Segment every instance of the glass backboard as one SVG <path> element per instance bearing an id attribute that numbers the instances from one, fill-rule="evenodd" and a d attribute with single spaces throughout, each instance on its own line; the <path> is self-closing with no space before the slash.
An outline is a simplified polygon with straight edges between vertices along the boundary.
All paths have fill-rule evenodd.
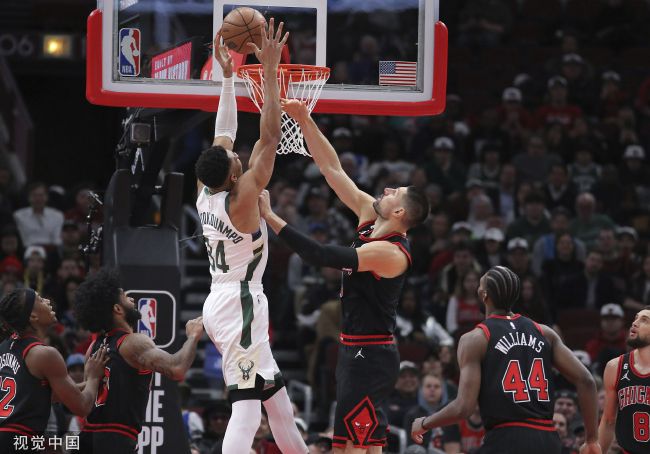
<path id="1" fill-rule="evenodd" d="M 331 75 L 315 108 L 315 112 L 362 114 L 431 115 L 444 111 L 447 58 L 447 30 L 438 19 L 438 0 L 102 0 L 88 19 L 87 97 L 90 102 L 101 105 L 216 110 L 222 75 L 212 56 L 212 40 L 227 14 L 236 7 L 247 6 L 257 9 L 267 18 L 284 21 L 290 36 L 282 61 L 331 67 Z M 256 111 L 241 80 L 236 82 L 238 106 L 241 110 Z M 257 63 L 254 55 L 232 54 L 236 65 Z"/>

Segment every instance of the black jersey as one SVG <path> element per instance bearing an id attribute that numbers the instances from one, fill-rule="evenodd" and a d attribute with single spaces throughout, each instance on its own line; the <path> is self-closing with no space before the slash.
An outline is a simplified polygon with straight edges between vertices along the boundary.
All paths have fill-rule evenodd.
<path id="1" fill-rule="evenodd" d="M 43 433 L 50 415 L 51 401 L 51 389 L 47 381 L 33 376 L 28 369 L 25 360 L 29 351 L 35 346 L 44 345 L 37 337 L 20 337 L 14 336 L 0 343 L 0 432 L 14 432 L 18 434 L 28 436 L 39 435 Z"/>
<path id="2" fill-rule="evenodd" d="M 630 352 L 619 357 L 617 380 L 616 386 L 618 402 L 618 411 L 615 429 L 616 438 L 623 451 L 629 454 L 638 454 L 650 452 L 650 374 L 642 375 L 634 368 L 634 357 Z"/>
<path id="3" fill-rule="evenodd" d="M 343 271 L 341 291 L 342 309 L 342 333 L 349 335 L 374 335 L 379 334 L 390 335 L 394 333 L 396 322 L 396 312 L 400 296 L 406 277 L 406 272 L 394 278 L 383 278 L 372 272 L 349 272 Z M 370 238 L 374 226 L 374 222 L 362 224 L 357 230 L 357 235 L 351 247 L 358 248 L 371 241 L 387 241 L 397 245 L 404 253 L 408 260 L 410 269 L 411 259 L 409 242 L 405 235 L 396 232 L 382 237 Z"/>
<path id="4" fill-rule="evenodd" d="M 142 427 L 148 401 L 150 388 L 153 375 L 151 371 L 140 371 L 130 366 L 119 353 L 119 348 L 129 332 L 115 329 L 96 339 L 90 351 L 94 354 L 103 344 L 108 346 L 110 359 L 105 368 L 105 376 L 99 387 L 94 408 L 91 412 L 83 429 L 86 432 L 112 432 L 136 439 Z"/>
<path id="5" fill-rule="evenodd" d="M 477 326 L 482 329 L 488 338 L 488 348 L 482 363 L 481 387 L 479 397 L 480 410 L 486 429 L 513 426 L 520 426 L 549 431 L 554 431 L 552 419 L 554 409 L 552 399 L 554 388 L 552 373 L 552 347 L 543 334 L 540 326 L 530 319 L 517 314 L 512 316 L 491 316 Z"/>

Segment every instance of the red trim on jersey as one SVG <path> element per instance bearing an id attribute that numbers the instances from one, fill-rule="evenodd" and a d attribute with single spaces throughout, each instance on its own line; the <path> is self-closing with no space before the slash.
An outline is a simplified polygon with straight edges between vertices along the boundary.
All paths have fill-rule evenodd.
<path id="1" fill-rule="evenodd" d="M 554 424 L 553 420 L 545 419 L 526 418 L 526 420 L 524 421 L 548 425 L 554 425 Z"/>
<path id="2" fill-rule="evenodd" d="M 95 429 L 110 428 L 120 429 L 131 432 L 137 436 L 139 432 L 136 428 L 129 426 L 117 423 L 88 423 L 84 426 Z"/>
<path id="3" fill-rule="evenodd" d="M 379 275 L 375 272 L 374 271 L 370 271 L 370 272 L 376 280 L 380 280 L 382 279 L 380 275 Z"/>
<path id="4" fill-rule="evenodd" d="M 615 385 L 615 389 L 619 388 L 618 387 L 621 375 L 622 366 L 624 361 L 624 355 L 620 355 L 619 358 L 619 360 L 617 368 L 617 376 Z"/>
<path id="5" fill-rule="evenodd" d="M 94 338 L 88 348 L 85 354 L 86 360 L 87 360 L 91 353 L 93 347 L 96 342 L 97 339 L 96 334 L 93 334 Z"/>
<path id="6" fill-rule="evenodd" d="M 521 317 L 521 314 L 515 314 L 512 316 L 492 315 L 491 314 L 488 318 L 502 319 L 505 320 L 515 320 Z"/>
<path id="7" fill-rule="evenodd" d="M 30 437 L 34 436 L 34 433 L 27 433 L 22 431 L 18 429 L 14 429 L 9 427 L 0 427 L 0 432 L 5 432 L 18 433 L 18 434 Z"/>
<path id="8" fill-rule="evenodd" d="M 630 354 L 630 368 L 635 375 L 640 378 L 650 378 L 650 373 L 644 375 L 639 372 L 635 369 L 634 360 L 634 352 L 637 350 L 633 350 Z"/>
<path id="9" fill-rule="evenodd" d="M 491 335 L 489 329 L 485 324 L 481 323 L 480 323 L 476 325 L 476 328 L 480 328 L 484 333 L 487 338 L 488 342 L 490 339 Z"/>
<path id="10" fill-rule="evenodd" d="M 23 358 L 24 359 L 25 359 L 28 353 L 33 347 L 41 345 L 45 345 L 42 342 L 38 341 L 39 342 L 34 342 L 30 344 L 24 349 L 22 354 Z"/>
<path id="11" fill-rule="evenodd" d="M 524 427 L 544 431 L 554 432 L 557 430 L 553 427 L 549 427 L 540 425 L 532 424 L 521 422 L 511 422 L 507 423 L 504 423 L 496 425 L 491 429 L 510 427 Z"/>
<path id="12" fill-rule="evenodd" d="M 110 432 L 115 433 L 126 436 L 127 437 L 133 440 L 137 440 L 137 436 L 132 435 L 131 433 L 116 429 L 107 428 L 103 429 L 88 429 L 84 427 L 83 431 L 81 432 Z"/>
<path id="13" fill-rule="evenodd" d="M 368 339 L 372 338 L 372 339 L 380 337 L 388 337 L 392 338 L 393 336 L 389 334 L 385 334 L 365 335 L 352 335 L 341 333 L 341 336 L 344 337 L 352 339 Z"/>
<path id="14" fill-rule="evenodd" d="M 18 429 L 28 432 L 35 433 L 35 430 L 30 427 L 21 424 L 15 423 L 10 423 L 5 426 L 5 427 L 9 428 L 13 428 L 11 427 Z"/>
<path id="15" fill-rule="evenodd" d="M 120 332 L 124 332 L 128 334 L 129 333 L 120 328 L 115 328 L 105 333 L 105 337 L 112 337 L 115 333 Z"/>
<path id="16" fill-rule="evenodd" d="M 406 249 L 401 243 L 392 243 L 399 247 L 406 256 L 410 267 L 412 264 L 412 258 L 410 254 Z"/>
<path id="17" fill-rule="evenodd" d="M 389 345 L 394 343 L 394 339 L 392 335 L 379 335 L 349 336 L 342 333 L 340 335 L 340 343 L 344 345 L 351 346 L 381 345 Z"/>
<path id="18" fill-rule="evenodd" d="M 542 335 L 544 335 L 544 334 L 541 327 L 538 323 L 531 319 L 531 320 L 535 326 Z"/>
<path id="19" fill-rule="evenodd" d="M 152 373 L 154 371 L 150 370 L 138 370 L 138 374 L 141 375 L 147 375 Z"/>
<path id="20" fill-rule="evenodd" d="M 376 220 L 367 221 L 361 224 L 359 224 L 356 230 L 358 232 L 362 229 L 370 225 L 375 224 L 373 223 L 377 220 L 375 219 Z"/>
<path id="21" fill-rule="evenodd" d="M 116 343 L 118 350 L 125 339 L 129 334 L 130 333 L 126 333 L 119 338 Z"/>
<path id="22" fill-rule="evenodd" d="M 394 236 L 399 236 L 406 239 L 406 235 L 400 232 L 391 232 L 391 233 L 384 235 L 380 237 L 373 238 L 367 237 L 364 235 L 360 233 L 359 235 L 359 239 L 366 242 L 378 241 L 382 241 Z"/>

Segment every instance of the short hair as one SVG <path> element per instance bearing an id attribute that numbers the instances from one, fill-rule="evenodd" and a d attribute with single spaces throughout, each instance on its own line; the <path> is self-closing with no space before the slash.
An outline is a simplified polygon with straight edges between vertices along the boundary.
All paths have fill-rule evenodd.
<path id="1" fill-rule="evenodd" d="M 506 267 L 502 266 L 496 266 L 489 269 L 485 275 L 486 283 L 486 290 L 488 295 L 494 304 L 495 308 L 510 311 L 513 306 L 519 298 L 521 289 L 521 284 L 520 279 L 513 271 Z"/>
<path id="2" fill-rule="evenodd" d="M 223 185 L 230 171 L 231 164 L 231 160 L 228 156 L 226 149 L 224 147 L 217 145 L 204 150 L 199 157 L 195 165 L 195 170 L 196 176 L 203 184 L 209 188 L 216 188 Z"/>
<path id="3" fill-rule="evenodd" d="M 428 217 L 430 210 L 430 205 L 426 193 L 414 186 L 408 186 L 405 196 L 406 221 L 409 228 L 422 224 Z"/>
<path id="4" fill-rule="evenodd" d="M 119 304 L 121 289 L 119 276 L 116 270 L 104 268 L 88 278 L 82 283 L 76 291 L 74 305 L 74 312 L 77 320 L 82 327 L 94 333 L 103 332 L 108 331 L 113 328 L 113 305 Z"/>
<path id="5" fill-rule="evenodd" d="M 27 290 L 23 288 L 11 291 L 0 300 L 0 342 L 13 334 L 22 332 L 27 326 L 29 322 L 24 320 L 24 311 L 25 297 Z"/>

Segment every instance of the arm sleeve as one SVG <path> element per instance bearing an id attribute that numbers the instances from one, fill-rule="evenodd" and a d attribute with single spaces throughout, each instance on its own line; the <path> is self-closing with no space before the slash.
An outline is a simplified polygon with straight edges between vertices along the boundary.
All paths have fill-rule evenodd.
<path id="1" fill-rule="evenodd" d="M 306 262 L 316 266 L 321 266 L 356 271 L 358 268 L 358 258 L 357 251 L 353 248 L 323 244 L 316 241 L 287 224 L 279 233 L 279 237 Z"/>
<path id="2" fill-rule="evenodd" d="M 233 143 L 235 142 L 237 127 L 237 109 L 234 86 L 234 77 L 223 78 L 221 95 L 219 99 L 219 103 L 216 117 L 214 137 L 225 136 L 231 139 Z"/>

